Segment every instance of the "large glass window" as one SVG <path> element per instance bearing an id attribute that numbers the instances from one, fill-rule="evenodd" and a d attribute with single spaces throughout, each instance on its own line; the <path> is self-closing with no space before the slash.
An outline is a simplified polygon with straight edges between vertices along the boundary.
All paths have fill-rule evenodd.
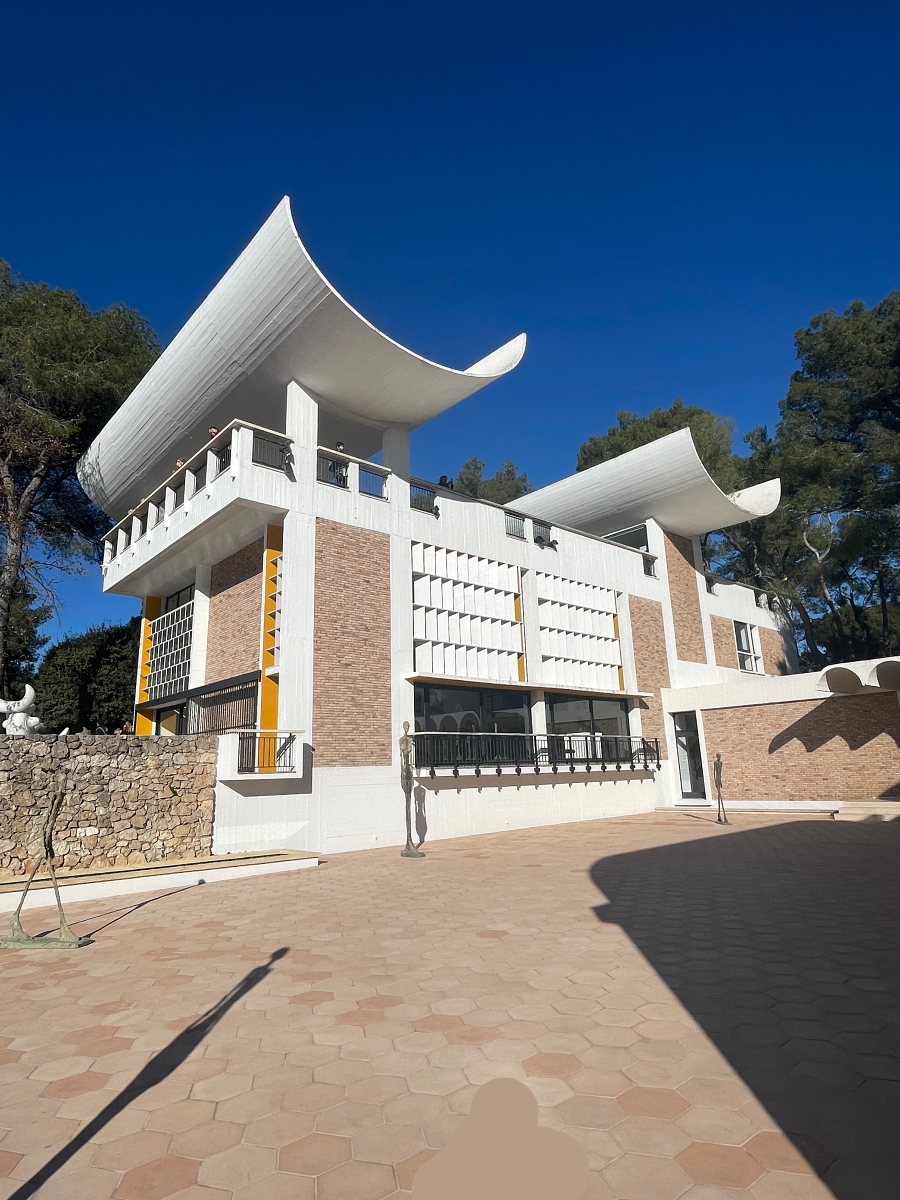
<path id="1" fill-rule="evenodd" d="M 530 709 L 531 699 L 530 692 L 501 689 L 491 690 L 447 686 L 415 685 L 415 727 L 417 732 L 478 733 L 531 733 Z"/>
<path id="2" fill-rule="evenodd" d="M 627 736 L 629 732 L 626 702 L 599 697 L 558 695 L 547 695 L 547 731 L 552 734 L 585 734 L 615 736 Z"/>
<path id="3" fill-rule="evenodd" d="M 194 595 L 194 585 L 192 584 L 185 587 L 165 598 L 163 609 L 164 613 L 168 613 L 178 608 L 192 600 Z"/>

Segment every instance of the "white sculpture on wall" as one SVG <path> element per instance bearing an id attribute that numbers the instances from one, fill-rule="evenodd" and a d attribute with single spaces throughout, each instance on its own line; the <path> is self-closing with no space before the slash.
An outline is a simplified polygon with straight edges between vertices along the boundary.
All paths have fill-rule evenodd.
<path id="1" fill-rule="evenodd" d="M 31 714 L 35 703 L 35 691 L 30 685 L 26 684 L 23 698 L 18 701 L 9 701 L 0 699 L 0 713 L 8 714 L 1 724 L 9 737 L 32 737 L 41 732 L 44 728 L 39 718 Z"/>

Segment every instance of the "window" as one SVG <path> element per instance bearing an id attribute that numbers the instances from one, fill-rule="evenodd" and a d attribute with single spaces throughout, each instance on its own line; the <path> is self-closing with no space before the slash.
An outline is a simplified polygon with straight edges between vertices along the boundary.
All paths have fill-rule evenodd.
<path id="1" fill-rule="evenodd" d="M 629 736 L 627 704 L 622 701 L 586 696 L 549 695 L 546 700 L 548 732 L 552 734 L 583 734 L 614 736 Z"/>
<path id="2" fill-rule="evenodd" d="M 735 635 L 739 667 L 743 671 L 751 673 L 762 673 L 762 660 L 757 649 L 757 634 L 756 627 L 743 622 L 734 622 Z"/>
<path id="3" fill-rule="evenodd" d="M 168 596 L 165 600 L 163 610 L 166 613 L 170 612 L 193 599 L 194 593 L 194 585 L 191 584 Z"/>
<path id="4" fill-rule="evenodd" d="M 531 696 L 529 691 L 500 690 L 424 685 L 415 685 L 415 732 L 476 733 L 497 733 L 526 734 L 531 732 L 530 708 Z"/>
<path id="5" fill-rule="evenodd" d="M 524 518 L 508 512 L 505 515 L 506 535 L 513 537 L 523 539 L 525 538 L 525 522 Z"/>
<path id="6" fill-rule="evenodd" d="M 552 538 L 552 527 L 544 523 L 534 520 L 533 523 L 533 539 L 536 544 L 543 547 L 556 548 L 556 543 Z"/>

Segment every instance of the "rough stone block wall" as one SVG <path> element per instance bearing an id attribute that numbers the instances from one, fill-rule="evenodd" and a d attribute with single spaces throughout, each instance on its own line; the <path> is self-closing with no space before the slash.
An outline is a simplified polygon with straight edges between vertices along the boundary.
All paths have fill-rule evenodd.
<path id="1" fill-rule="evenodd" d="M 662 608 L 661 602 L 630 595 L 629 603 L 638 690 L 653 692 L 653 697 L 639 701 L 642 718 L 643 736 L 660 739 L 662 753 L 665 754 L 664 729 L 664 719 L 661 706 L 660 689 L 669 687 L 669 676 Z"/>
<path id="2" fill-rule="evenodd" d="M 698 575 L 695 565 L 693 540 L 689 538 L 666 532 L 666 559 L 675 632 L 676 652 L 677 658 L 683 661 L 706 663 L 707 660 L 698 588 Z"/>
<path id="3" fill-rule="evenodd" d="M 711 615 L 711 623 L 716 665 L 722 667 L 739 669 L 734 624 L 732 620 L 713 615 Z"/>
<path id="4" fill-rule="evenodd" d="M 260 663 L 264 542 L 260 538 L 212 567 L 211 575 L 205 682 L 210 683 L 240 675 L 259 669 Z"/>
<path id="5" fill-rule="evenodd" d="M 387 535 L 318 518 L 316 522 L 314 633 L 313 733 L 316 766 L 361 766 L 390 764 L 392 760 L 390 544 Z"/>
<path id="6" fill-rule="evenodd" d="M 789 673 L 784 648 L 782 636 L 779 631 L 759 626 L 758 632 L 764 672 L 769 675 L 784 675 Z"/>
<path id="7" fill-rule="evenodd" d="M 892 692 L 753 706 L 704 710 L 705 743 L 710 765 L 718 751 L 724 756 L 725 800 L 863 800 L 900 795 L 900 710 L 897 693 Z"/>
<path id="8" fill-rule="evenodd" d="M 213 736 L 151 737 L 81 735 L 30 739 L 0 738 L 0 877 L 30 872 L 41 846 L 42 828 L 56 788 L 56 773 L 65 769 L 70 782 L 65 803 L 56 822 L 54 834 L 55 866 L 66 869 L 116 867 L 190 857 L 206 857 L 211 855 L 215 796 L 217 741 Z"/>

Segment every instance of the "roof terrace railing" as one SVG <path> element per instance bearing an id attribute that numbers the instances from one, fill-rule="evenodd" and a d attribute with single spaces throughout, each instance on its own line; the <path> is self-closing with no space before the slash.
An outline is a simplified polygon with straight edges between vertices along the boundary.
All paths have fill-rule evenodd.
<path id="1" fill-rule="evenodd" d="M 253 434 L 248 456 L 253 465 L 281 471 L 291 476 L 292 452 L 292 439 L 284 434 L 236 418 L 180 466 L 165 481 L 104 535 L 104 564 L 108 564 L 130 545 L 137 543 L 151 529 L 159 525 L 170 514 L 203 490 L 231 467 L 233 456 L 233 440 L 245 430 Z"/>

